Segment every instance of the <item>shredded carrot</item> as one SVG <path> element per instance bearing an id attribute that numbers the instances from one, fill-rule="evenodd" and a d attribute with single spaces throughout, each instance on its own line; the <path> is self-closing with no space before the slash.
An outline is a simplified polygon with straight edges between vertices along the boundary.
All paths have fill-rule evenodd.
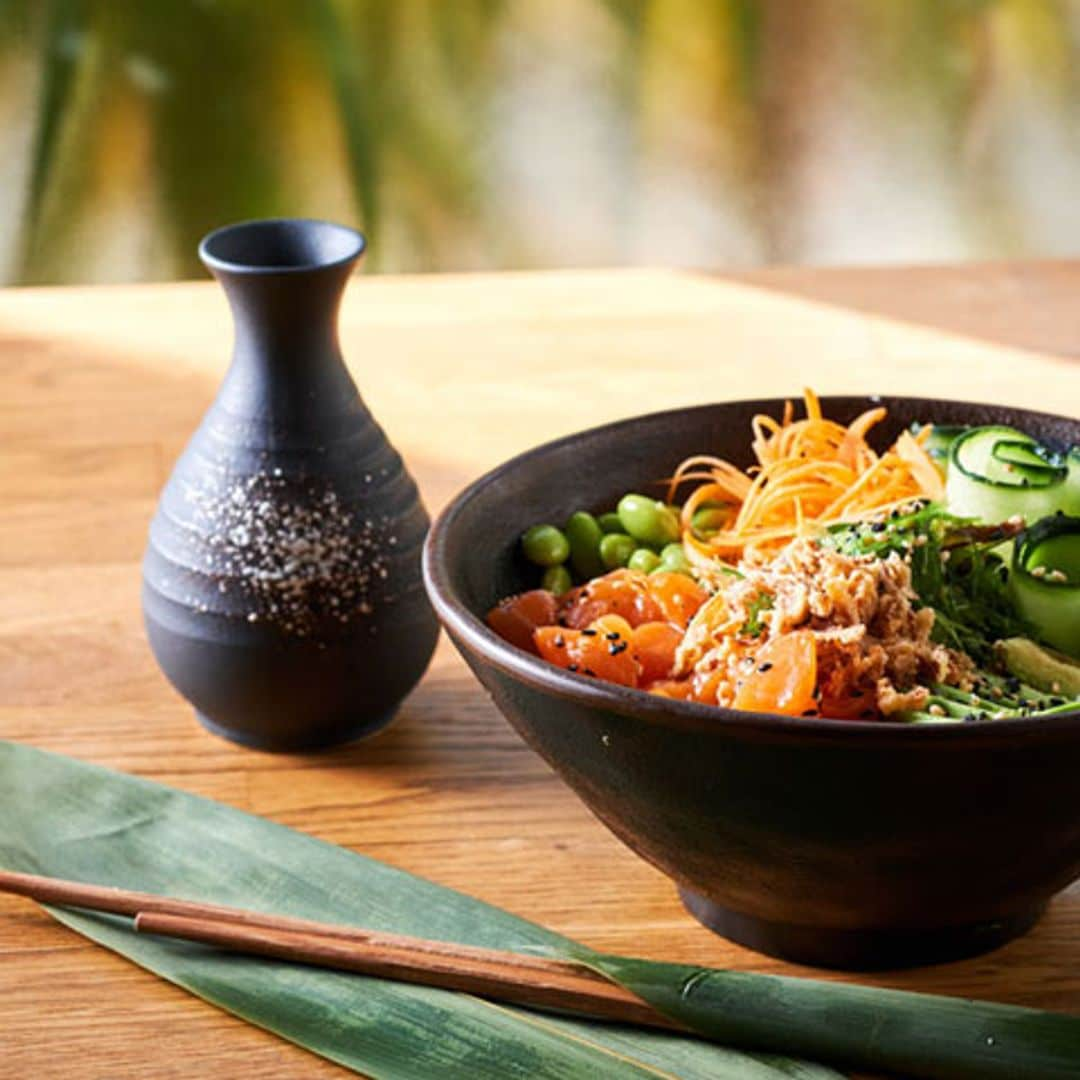
<path id="1" fill-rule="evenodd" d="M 683 539 L 689 560 L 702 569 L 715 568 L 717 559 L 734 561 L 755 551 L 765 552 L 832 524 L 878 518 L 919 499 L 939 500 L 944 496 L 941 474 L 923 447 L 931 429 L 927 425 L 915 436 L 904 432 L 887 451 L 879 455 L 867 442 L 868 433 L 887 416 L 883 406 L 867 410 L 846 426 L 822 417 L 818 396 L 808 388 L 804 392 L 806 417 L 796 421 L 791 403 L 786 402 L 782 421 L 761 414 L 752 418 L 752 448 L 758 464 L 745 471 L 720 458 L 700 454 L 682 462 L 671 481 L 668 496 L 670 502 L 681 484 L 694 481 L 702 483 L 684 502 L 681 517 Z M 692 525 L 695 512 L 706 506 L 722 507 L 728 512 L 722 528 L 704 537 L 695 534 Z"/>

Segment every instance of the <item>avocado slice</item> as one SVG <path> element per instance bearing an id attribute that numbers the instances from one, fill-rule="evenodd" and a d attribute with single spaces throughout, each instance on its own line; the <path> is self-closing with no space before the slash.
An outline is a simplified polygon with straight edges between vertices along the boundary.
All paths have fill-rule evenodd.
<path id="1" fill-rule="evenodd" d="M 998 641 L 995 646 L 996 653 L 1009 672 L 1031 686 L 1041 691 L 1068 696 L 1080 696 L 1080 664 L 1056 650 L 1041 646 L 1026 638 L 1016 637 Z"/>

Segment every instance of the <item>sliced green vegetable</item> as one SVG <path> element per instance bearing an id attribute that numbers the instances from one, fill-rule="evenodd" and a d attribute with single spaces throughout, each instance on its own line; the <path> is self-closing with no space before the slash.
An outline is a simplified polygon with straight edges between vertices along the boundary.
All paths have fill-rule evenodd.
<path id="1" fill-rule="evenodd" d="M 1069 697 L 1080 697 L 1080 665 L 1069 657 L 1050 649 L 1041 646 L 1027 638 L 1010 638 L 996 643 L 995 651 L 1008 672 L 1031 686 L 1048 693 L 1065 695 Z"/>
<path id="2" fill-rule="evenodd" d="M 1009 588 L 1019 614 L 1031 624 L 1039 640 L 1072 656 L 1080 656 L 1080 518 L 1057 514 L 1041 520 L 1021 534 L 1015 541 Z"/>
<path id="3" fill-rule="evenodd" d="M 1004 465 L 1022 478 L 1027 477 L 1038 483 L 1049 483 L 1064 479 L 1066 472 L 1064 465 L 1039 445 L 1019 440 L 1001 440 L 994 444 L 992 454 L 995 460 Z"/>
<path id="4" fill-rule="evenodd" d="M 1016 482 L 1011 477 L 1007 466 L 996 461 L 994 451 L 998 443 L 1003 441 L 1033 446 L 1037 444 L 1033 438 L 1014 428 L 1003 426 L 985 426 L 971 429 L 953 442 L 950 452 L 950 462 L 958 464 L 965 473 L 984 479 L 1013 486 Z"/>
<path id="5" fill-rule="evenodd" d="M 972 429 L 957 437 L 951 447 L 946 489 L 946 499 L 949 510 L 958 516 L 975 518 L 987 522 L 999 522 L 1018 515 L 1031 522 L 1061 509 L 1065 498 L 1066 469 L 1053 465 L 1034 439 L 1015 429 L 1003 426 L 989 426 Z"/>

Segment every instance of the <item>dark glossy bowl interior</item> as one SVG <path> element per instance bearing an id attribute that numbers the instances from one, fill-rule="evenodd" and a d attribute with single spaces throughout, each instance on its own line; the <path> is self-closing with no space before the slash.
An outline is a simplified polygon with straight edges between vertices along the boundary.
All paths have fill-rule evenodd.
<path id="1" fill-rule="evenodd" d="M 779 417 L 782 401 L 749 401 L 660 413 L 586 431 L 519 456 L 475 482 L 450 505 L 430 532 L 425 553 L 425 581 L 436 610 L 465 659 L 511 724 L 623 841 L 675 880 L 691 913 L 720 933 L 762 951 L 817 965 L 863 968 L 917 964 L 980 952 L 1021 932 L 1034 922 L 1050 897 L 1080 875 L 1080 715 L 963 725 L 910 726 L 769 716 L 670 701 L 555 669 L 503 642 L 485 627 L 482 616 L 498 599 L 536 584 L 517 549 L 522 530 L 539 521 L 559 522 L 577 507 L 608 508 L 627 490 L 653 490 L 689 454 L 709 452 L 749 465 L 749 419 L 762 410 Z M 1062 446 L 1080 442 L 1080 421 L 1001 407 L 886 397 L 889 418 L 876 433 L 882 446 L 914 420 L 967 424 L 1008 423 Z M 880 399 L 825 398 L 825 414 L 845 422 Z"/>

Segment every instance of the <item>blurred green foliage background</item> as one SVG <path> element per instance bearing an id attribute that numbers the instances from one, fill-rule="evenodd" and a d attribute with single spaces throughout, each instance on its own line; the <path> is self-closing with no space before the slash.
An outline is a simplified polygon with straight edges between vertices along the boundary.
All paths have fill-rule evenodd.
<path id="1" fill-rule="evenodd" d="M 360 225 L 370 236 L 373 270 L 418 271 L 645 263 L 742 266 L 773 262 L 860 263 L 1076 253 L 1080 248 L 1079 4 L 1071 0 L 0 0 L 0 279 L 12 282 L 103 281 L 200 276 L 194 248 L 201 234 L 227 221 L 269 215 L 316 215 Z"/>

